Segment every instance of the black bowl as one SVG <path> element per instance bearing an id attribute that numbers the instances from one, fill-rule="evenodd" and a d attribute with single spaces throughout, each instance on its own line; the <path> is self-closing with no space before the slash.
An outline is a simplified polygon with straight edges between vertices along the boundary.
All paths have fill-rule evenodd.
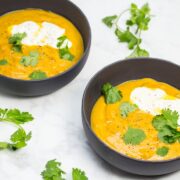
<path id="1" fill-rule="evenodd" d="M 136 79 L 148 77 L 167 83 L 177 88 L 180 88 L 180 66 L 174 64 L 167 61 L 149 58 L 139 58 L 137 59 L 131 59 L 127 60 L 119 61 L 110 65 L 106 67 L 100 71 L 91 79 L 86 88 L 84 94 L 82 102 L 82 116 L 83 124 L 85 132 L 90 144 L 97 154 L 106 161 L 112 165 L 120 169 L 130 173 L 149 176 L 160 175 L 167 174 L 176 171 L 180 169 L 180 158 L 170 160 L 160 161 L 150 161 L 140 160 L 134 159 L 122 154 L 117 152 L 110 148 L 101 141 L 95 134 L 92 130 L 90 124 L 90 117 L 92 109 L 97 99 L 99 98 L 102 85 L 107 82 L 117 85 L 126 81 Z"/>
<path id="2" fill-rule="evenodd" d="M 91 41 L 91 32 L 89 24 L 87 19 L 81 10 L 75 5 L 71 2 L 67 0 L 5 0 L 0 2 L 0 16 L 8 12 L 28 8 L 37 8 L 41 9 L 48 10 L 61 15 L 65 17 L 71 21 L 77 28 L 80 32 L 82 36 L 84 44 L 84 53 L 82 57 L 78 63 L 68 70 L 60 74 L 53 77 L 42 80 L 22 80 L 9 78 L 2 75 L 0 75 L 0 91 L 16 95 L 23 96 L 36 96 L 48 94 L 64 86 L 76 77 L 83 67 L 87 59 L 89 53 Z"/>

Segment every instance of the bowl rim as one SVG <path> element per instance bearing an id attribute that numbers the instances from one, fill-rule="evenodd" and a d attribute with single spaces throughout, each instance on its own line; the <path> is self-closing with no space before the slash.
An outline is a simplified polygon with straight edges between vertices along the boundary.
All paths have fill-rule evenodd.
<path id="1" fill-rule="evenodd" d="M 68 73 L 75 68 L 82 62 L 84 58 L 88 53 L 90 49 L 92 36 L 92 32 L 91 29 L 90 24 L 87 17 L 81 9 L 75 4 L 71 1 L 70 0 L 66 0 L 69 5 L 72 6 L 72 7 L 77 9 L 82 17 L 83 17 L 87 24 L 87 28 L 89 29 L 89 34 L 88 39 L 87 46 L 83 52 L 83 54 L 80 58 L 77 63 L 76 63 L 71 67 L 65 71 L 61 73 L 59 73 L 54 76 L 43 79 L 35 80 L 28 80 L 13 78 L 0 74 L 0 78 L 4 78 L 6 80 L 12 80 L 20 82 L 41 82 L 46 81 L 57 78 L 58 77 L 62 76 L 67 73 Z M 30 8 L 26 7 L 28 8 L 23 8 L 26 9 L 42 9 L 40 8 Z M 69 20 L 78 30 L 79 31 L 78 27 L 77 27 Z M 45 10 L 46 11 L 50 11 L 54 13 L 52 10 L 47 10 L 49 9 Z M 15 10 L 12 11 L 21 10 L 23 9 L 21 9 L 17 9 Z M 67 19 L 69 19 L 65 17 L 66 16 L 62 16 L 64 17 Z M 80 33 L 82 37 L 83 40 L 83 37 L 81 33 Z M 11 10 L 10 12 L 6 12 L 8 13 L 12 12 Z M 5 14 L 1 15 L 2 16 L 7 13 L 3 13 Z M 43 8 L 42 10 L 44 10 Z M 56 14 L 58 14 L 57 12 Z"/>
<path id="2" fill-rule="evenodd" d="M 154 164 L 159 163 L 166 163 L 178 160 L 180 160 L 180 156 L 171 159 L 163 160 L 149 160 L 137 159 L 126 155 L 122 153 L 117 151 L 109 146 L 98 137 L 92 129 L 90 125 L 90 123 L 88 123 L 88 118 L 86 114 L 85 107 L 85 98 L 87 95 L 87 91 L 89 88 L 91 84 L 96 78 L 97 76 L 110 67 L 120 63 L 129 62 L 131 62 L 141 60 L 147 60 L 153 62 L 158 61 L 162 63 L 167 63 L 170 65 L 176 66 L 180 68 L 180 66 L 179 65 L 164 59 L 148 57 L 139 57 L 137 58 L 131 58 L 120 60 L 119 60 L 108 65 L 107 65 L 101 69 L 91 77 L 86 86 L 83 94 L 82 103 L 82 113 L 83 117 L 82 118 L 83 122 L 85 122 L 88 128 L 95 138 L 97 139 L 98 143 L 102 144 L 104 146 L 109 150 L 115 154 L 119 156 L 124 156 L 122 157 L 127 158 L 134 161 L 144 163 L 150 163 Z M 93 149 L 96 151 L 94 147 Z"/>

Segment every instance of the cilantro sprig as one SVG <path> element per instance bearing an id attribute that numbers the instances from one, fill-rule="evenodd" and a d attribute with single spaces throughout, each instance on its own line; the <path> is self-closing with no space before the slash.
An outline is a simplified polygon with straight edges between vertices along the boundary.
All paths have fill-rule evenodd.
<path id="1" fill-rule="evenodd" d="M 74 59 L 74 55 L 70 52 L 68 45 L 68 40 L 67 36 L 64 35 L 64 36 L 59 37 L 58 39 L 57 48 L 59 48 L 59 54 L 60 58 L 71 61 Z"/>
<path id="2" fill-rule="evenodd" d="M 144 4 L 142 7 L 138 8 L 138 6 L 136 4 L 132 3 L 129 9 L 128 9 L 124 11 L 118 15 L 108 16 L 102 19 L 103 23 L 107 25 L 110 28 L 114 27 L 115 29 L 115 35 L 116 35 L 120 42 L 124 42 L 128 44 L 128 48 L 131 50 L 133 50 L 131 54 L 127 57 L 129 58 L 136 57 L 145 57 L 149 56 L 149 52 L 146 50 L 141 48 L 140 45 L 142 41 L 141 36 L 141 32 L 144 31 L 148 30 L 149 26 L 149 23 L 151 19 L 150 8 L 148 4 L 149 3 Z M 129 19 L 126 20 L 126 30 L 123 30 L 123 29 L 119 27 L 118 23 L 122 15 L 127 12 L 131 13 Z M 134 33 L 133 30 L 134 26 L 136 29 L 136 31 Z"/>
<path id="3" fill-rule="evenodd" d="M 25 33 L 17 33 L 13 35 L 9 38 L 9 44 L 13 45 L 12 46 L 12 50 L 16 51 L 17 52 L 22 52 L 22 40 L 28 35 Z"/>
<path id="4" fill-rule="evenodd" d="M 41 174 L 44 180 L 66 180 L 63 177 L 65 173 L 61 168 L 60 165 L 61 167 L 61 163 L 57 162 L 55 158 L 54 160 L 52 160 L 48 161 L 45 167 L 46 168 Z"/>
<path id="5" fill-rule="evenodd" d="M 39 56 L 39 52 L 37 51 L 31 51 L 28 56 L 22 56 L 21 61 L 20 59 L 20 64 L 26 66 L 32 66 L 33 67 L 37 65 L 38 63 Z"/>
<path id="6" fill-rule="evenodd" d="M 129 113 L 133 112 L 138 109 L 138 106 L 134 104 L 132 104 L 128 102 L 123 102 L 122 104 L 121 102 L 120 109 L 120 113 L 123 118 L 126 118 L 127 117 Z"/>
<path id="7" fill-rule="evenodd" d="M 161 114 L 159 115 L 157 115 L 153 118 L 152 123 L 153 127 L 158 131 L 158 137 L 160 140 L 161 141 L 165 143 L 170 144 L 177 142 L 177 141 L 180 142 L 180 131 L 177 130 L 178 126 L 178 121 L 179 115 L 177 111 L 173 111 L 169 109 L 163 109 Z"/>
<path id="8" fill-rule="evenodd" d="M 120 90 L 118 90 L 118 88 L 113 86 L 109 83 L 105 83 L 102 87 L 101 92 L 103 96 L 104 94 L 105 102 L 108 104 L 112 104 L 122 99 L 122 94 Z"/>
<path id="9" fill-rule="evenodd" d="M 65 180 L 65 177 L 64 177 L 66 173 L 61 169 L 61 163 L 59 162 L 55 159 L 53 160 L 51 160 L 46 163 L 45 170 L 41 172 L 41 177 L 42 175 L 43 180 Z M 86 176 L 85 172 L 80 169 L 76 168 L 73 168 L 72 171 L 72 180 L 88 180 L 87 176 Z"/>
<path id="10" fill-rule="evenodd" d="M 22 148 L 26 146 L 28 141 L 31 139 L 31 132 L 27 133 L 25 131 L 21 125 L 31 121 L 33 120 L 33 118 L 31 114 L 27 112 L 21 112 L 20 110 L 16 109 L 0 109 L 0 122 L 8 122 L 13 124 L 17 126 L 18 128 L 18 130 L 13 133 L 10 138 L 10 142 L 0 142 L 0 149 L 7 149 L 15 151 L 16 150 Z"/>

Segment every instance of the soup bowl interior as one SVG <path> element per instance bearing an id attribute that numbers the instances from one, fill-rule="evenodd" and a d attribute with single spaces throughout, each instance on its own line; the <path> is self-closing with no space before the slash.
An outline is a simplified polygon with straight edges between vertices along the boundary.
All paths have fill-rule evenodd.
<path id="1" fill-rule="evenodd" d="M 51 11 L 55 13 L 63 16 L 73 23 L 80 33 L 83 39 L 84 47 L 84 53 L 80 60 L 72 67 L 62 73 L 46 79 L 42 80 L 25 80 L 15 79 L 7 77 L 0 75 L 0 91 L 4 91 L 3 92 L 21 96 L 36 96 L 48 94 L 64 86 L 76 77 L 83 67 L 87 59 L 89 53 L 91 41 L 91 30 L 87 18 L 79 8 L 71 2 L 67 0 L 26 0 L 28 1 L 20 0 L 7 0 L 0 2 L 0 15 L 13 11 L 18 10 L 30 8 L 41 9 Z"/>
<path id="2" fill-rule="evenodd" d="M 109 82 L 114 85 L 117 85 L 127 81 L 132 80 L 144 78 L 152 78 L 158 81 L 164 82 L 173 86 L 180 89 L 180 67 L 174 64 L 167 61 L 150 58 L 140 58 L 136 59 L 132 59 L 120 61 L 110 65 L 106 67 L 100 71 L 91 79 L 86 88 L 84 94 L 82 104 L 82 116 L 84 129 L 90 144 L 97 154 L 112 165 L 118 168 L 131 173 L 142 175 L 160 175 L 169 173 L 180 169 L 180 159 L 178 158 L 172 160 L 162 161 L 151 161 L 139 160 L 128 157 L 111 149 L 98 138 L 92 130 L 90 121 L 92 108 L 97 100 L 100 96 L 101 88 L 104 83 Z"/>

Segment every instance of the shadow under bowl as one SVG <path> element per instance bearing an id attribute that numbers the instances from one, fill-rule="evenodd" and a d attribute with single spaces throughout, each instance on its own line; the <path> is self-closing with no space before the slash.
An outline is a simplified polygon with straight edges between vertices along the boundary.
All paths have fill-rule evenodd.
<path id="1" fill-rule="evenodd" d="M 66 71 L 53 77 L 42 80 L 25 80 L 15 79 L 7 77 L 0 75 L 0 91 L 11 94 L 21 96 L 36 96 L 45 95 L 51 93 L 64 86 L 74 79 L 79 73 L 83 67 L 87 60 L 89 53 L 91 41 L 91 31 L 90 26 L 86 17 L 80 9 L 75 5 L 71 2 L 67 0 L 6 0 L 0 2 L 0 15 L 13 11 L 18 10 L 29 8 L 34 8 L 46 10 L 51 11 L 58 14 L 63 16 L 72 22 L 75 26 L 80 32 L 82 36 L 84 44 L 84 53 L 80 60 L 72 67 Z"/>
<path id="2" fill-rule="evenodd" d="M 82 118 L 84 130 L 89 142 L 91 146 L 98 155 L 106 161 L 115 167 L 130 173 L 147 176 L 151 176 L 167 174 L 176 171 L 180 169 L 180 158 L 170 159 L 172 160 L 156 161 L 149 161 L 134 159 L 120 153 L 114 150 L 109 147 L 98 138 L 91 128 L 91 124 L 90 120 L 91 114 L 92 109 L 95 103 L 100 96 L 101 87 L 104 83 L 109 82 L 113 84 L 113 85 L 117 85 L 127 81 L 132 80 L 143 78 L 152 78 L 158 81 L 161 81 L 180 89 L 180 66 L 174 64 L 167 61 L 157 59 L 149 58 L 138 58 L 136 59 L 132 59 L 120 61 L 114 63 L 104 68 L 95 75 L 89 82 L 84 92 L 82 103 Z"/>

